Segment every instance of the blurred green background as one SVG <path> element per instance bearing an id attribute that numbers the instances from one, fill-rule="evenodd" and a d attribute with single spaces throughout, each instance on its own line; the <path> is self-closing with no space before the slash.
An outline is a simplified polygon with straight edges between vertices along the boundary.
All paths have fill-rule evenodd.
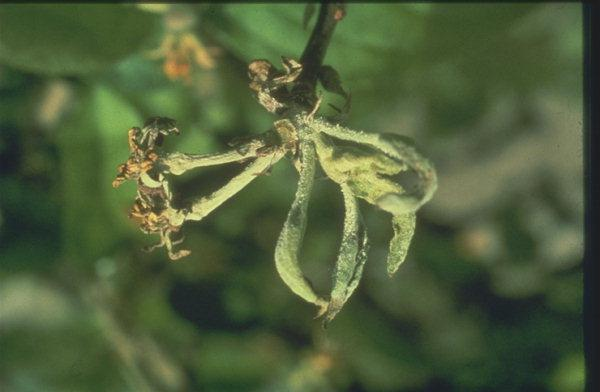
<path id="1" fill-rule="evenodd" d="M 353 98 L 347 126 L 374 132 L 393 132 L 411 136 L 438 168 L 440 187 L 435 197 L 419 212 L 416 232 L 407 260 L 393 279 L 387 278 L 384 263 L 392 230 L 388 214 L 361 204 L 373 243 L 363 279 L 354 296 L 326 331 L 313 317 L 315 309 L 291 293 L 278 277 L 272 260 L 275 243 L 293 197 L 297 176 L 290 162 L 283 161 L 201 222 L 186 225 L 184 246 L 193 252 L 190 257 L 170 263 L 163 248 L 148 254 L 139 250 L 157 239 L 144 236 L 126 214 L 136 194 L 133 182 L 115 190 L 110 186 L 118 165 L 128 157 L 127 130 L 155 114 L 176 119 L 183 134 L 165 142 L 167 151 L 206 153 L 224 150 L 229 139 L 267 131 L 274 118 L 258 105 L 247 87 L 246 66 L 250 60 L 263 57 L 278 65 L 280 55 L 299 58 L 315 20 L 303 29 L 304 5 L 1 5 L 0 13 L 0 391 L 579 391 L 583 390 L 582 309 L 583 186 L 582 165 L 582 13 L 580 4 L 422 4 L 348 5 L 347 15 L 336 29 L 325 63 L 335 67 Z M 343 220 L 342 196 L 333 182 L 317 180 L 309 211 L 309 225 L 301 258 L 317 289 L 327 293 Z M 175 183 L 175 193 L 190 198 L 213 191 L 241 169 L 235 165 L 193 171 Z M 169 37 L 177 39 L 196 37 L 195 45 L 165 52 L 163 59 L 148 54 Z M 340 106 L 339 98 L 325 94 L 326 100 Z"/>

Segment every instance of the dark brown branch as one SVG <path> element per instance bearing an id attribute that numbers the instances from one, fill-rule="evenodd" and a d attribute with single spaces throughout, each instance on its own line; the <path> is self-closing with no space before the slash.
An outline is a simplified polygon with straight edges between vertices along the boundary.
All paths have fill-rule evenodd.
<path id="1" fill-rule="evenodd" d="M 323 64 L 327 49 L 337 23 L 345 16 L 345 5 L 337 3 L 326 3 L 321 5 L 317 22 L 314 27 L 308 42 L 300 59 L 303 69 L 302 73 L 298 81 L 296 91 L 303 97 L 301 104 L 309 107 L 315 103 L 317 99 L 316 94 L 316 85 L 318 78 L 320 69 Z"/>

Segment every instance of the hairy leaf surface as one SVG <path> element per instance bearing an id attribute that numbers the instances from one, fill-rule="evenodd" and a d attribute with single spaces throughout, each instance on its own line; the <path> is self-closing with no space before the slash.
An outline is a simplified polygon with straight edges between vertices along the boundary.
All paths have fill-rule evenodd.
<path id="1" fill-rule="evenodd" d="M 333 286 L 330 300 L 325 319 L 325 324 L 332 320 L 352 294 L 358 285 L 362 274 L 363 268 L 367 258 L 368 244 L 368 239 L 366 229 L 361 218 L 357 199 L 353 194 L 350 188 L 346 184 L 342 184 L 341 188 L 343 193 L 345 209 L 345 216 L 342 240 L 333 275 Z"/>
<path id="2" fill-rule="evenodd" d="M 311 284 L 301 271 L 299 264 L 298 255 L 306 228 L 308 203 L 313 184 L 316 164 L 316 155 L 314 147 L 309 141 L 300 142 L 301 167 L 296 195 L 278 240 L 275 251 L 275 260 L 277 271 L 285 283 L 293 292 L 307 301 L 320 307 L 319 315 L 326 310 L 327 301 L 318 295 L 314 290 Z"/>
<path id="3" fill-rule="evenodd" d="M 413 212 L 408 214 L 394 216 L 392 220 L 394 235 L 390 243 L 388 259 L 387 260 L 387 271 L 389 276 L 392 276 L 398 269 L 405 259 L 408 251 L 409 246 L 415 230 L 416 216 Z"/>

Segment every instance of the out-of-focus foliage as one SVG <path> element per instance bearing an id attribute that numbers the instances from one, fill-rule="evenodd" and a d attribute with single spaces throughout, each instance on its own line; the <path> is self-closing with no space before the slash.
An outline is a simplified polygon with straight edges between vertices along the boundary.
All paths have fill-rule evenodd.
<path id="1" fill-rule="evenodd" d="M 186 243 L 194 255 L 183 262 L 169 262 L 164 252 L 145 254 L 138 249 L 149 242 L 126 217 L 135 190 L 131 184 L 116 192 L 110 186 L 118 164 L 127 157 L 127 129 L 156 114 L 177 119 L 183 135 L 166 140 L 166 150 L 201 153 L 222 150 L 233 137 L 261 133 L 275 120 L 254 101 L 246 81 L 246 63 L 260 57 L 277 64 L 280 55 L 299 57 L 315 19 L 303 30 L 303 5 L 21 5 L 0 5 L 0 382 L 2 391 L 472 391 L 581 391 L 583 384 L 581 320 L 583 219 L 582 132 L 582 6 L 575 4 L 348 4 L 348 14 L 336 29 L 325 63 L 334 66 L 353 101 L 347 126 L 378 132 L 394 132 L 412 137 L 437 166 L 440 184 L 436 196 L 422 209 L 408 257 L 393 279 L 386 277 L 385 258 L 392 230 L 385 212 L 364 209 L 372 245 L 361 286 L 325 332 L 310 307 L 289 292 L 276 274 L 272 251 L 293 196 L 297 175 L 290 163 L 282 162 L 200 223 L 186 228 Z M 335 183 L 316 181 L 302 259 L 317 290 L 328 290 L 343 218 L 342 201 Z M 170 80 L 163 72 L 162 60 L 150 59 L 146 53 L 159 46 L 176 10 L 196 19 L 191 31 L 208 48 L 216 48 L 214 69 L 190 68 L 191 84 Z M 192 197 L 211 192 L 241 170 L 237 165 L 185 175 L 175 186 L 176 194 Z M 343 98 L 325 92 L 325 101 L 342 107 Z"/>
<path id="2" fill-rule="evenodd" d="M 89 73 L 110 65 L 138 50 L 155 31 L 159 24 L 159 17 L 140 11 L 133 7 L 116 7 L 109 5 L 41 5 L 4 5 L 0 10 L 0 22 L 2 26 L 2 34 L 0 40 L 0 58 L 5 63 L 32 72 L 43 74 L 66 75 Z"/>

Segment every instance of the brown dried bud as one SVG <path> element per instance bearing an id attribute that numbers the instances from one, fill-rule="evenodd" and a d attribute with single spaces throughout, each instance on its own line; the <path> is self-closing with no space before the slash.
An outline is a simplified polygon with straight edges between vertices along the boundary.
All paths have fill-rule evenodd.
<path id="1" fill-rule="evenodd" d="M 248 66 L 248 76 L 253 82 L 264 83 L 271 79 L 272 79 L 275 68 L 268 60 L 259 59 L 251 62 Z"/>
<path id="2" fill-rule="evenodd" d="M 276 85 L 294 82 L 300 75 L 302 71 L 302 66 L 300 63 L 293 59 L 282 56 L 282 62 L 284 69 L 285 73 L 281 75 L 274 78 L 273 81 Z"/>
<path id="3" fill-rule="evenodd" d="M 270 112 L 277 113 L 287 106 L 287 102 L 291 101 L 291 95 L 285 86 L 297 80 L 302 71 L 302 65 L 298 62 L 290 58 L 282 57 L 282 63 L 285 71 L 277 70 L 268 60 L 260 59 L 252 61 L 248 66 L 248 75 L 250 79 L 249 87 L 255 94 L 260 104 Z"/>
<path id="4" fill-rule="evenodd" d="M 335 10 L 334 14 L 334 18 L 336 21 L 340 21 L 341 20 L 345 17 L 346 13 L 346 12 L 342 5 L 341 5 Z"/>

